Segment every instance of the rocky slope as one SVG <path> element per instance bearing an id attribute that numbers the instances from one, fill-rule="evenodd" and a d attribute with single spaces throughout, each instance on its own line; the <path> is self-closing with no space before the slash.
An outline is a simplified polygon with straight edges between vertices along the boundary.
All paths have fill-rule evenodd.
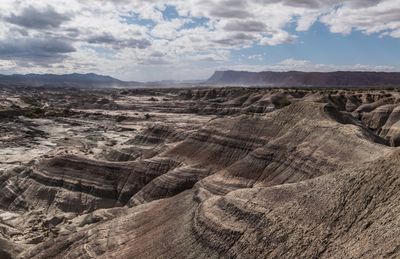
<path id="1" fill-rule="evenodd" d="M 95 92 L 45 91 L 28 90 L 18 97 L 10 90 L 3 90 L 2 97 L 9 104 L 2 106 L 3 111 L 18 110 L 18 114 L 3 117 L 1 146 L 7 151 L 1 161 L 0 182 L 0 256 L 7 258 L 333 258 L 396 258 L 400 256 L 400 153 L 397 147 L 400 143 L 399 118 L 400 96 L 397 91 L 317 91 L 234 88 L 209 89 L 116 90 Z M 36 151 L 34 156 L 17 156 L 17 151 L 23 149 Z M 30 140 L 22 141 L 16 127 L 24 129 Z M 34 95 L 38 103 L 27 103 L 23 95 Z M 32 109 L 39 106 L 43 111 L 32 116 Z M 84 103 L 89 94 L 94 102 Z M 69 102 L 75 103 L 72 109 L 67 107 Z"/>

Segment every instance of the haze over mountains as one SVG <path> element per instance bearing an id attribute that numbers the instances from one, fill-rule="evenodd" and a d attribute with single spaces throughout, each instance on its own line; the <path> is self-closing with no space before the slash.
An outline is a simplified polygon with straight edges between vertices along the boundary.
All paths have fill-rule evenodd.
<path id="1" fill-rule="evenodd" d="M 270 71 L 260 72 L 234 71 L 230 70 L 228 71 L 217 71 L 207 80 L 200 80 L 182 81 L 168 80 L 148 82 L 124 81 L 108 76 L 93 74 L 95 73 L 83 74 L 76 73 L 70 74 L 58 75 L 54 74 L 0 75 L 0 86 L 58 87 L 97 88 L 130 87 L 156 87 L 205 85 L 210 86 L 250 86 L 273 87 L 381 87 L 396 86 L 400 85 L 400 72 L 352 72 L 348 71 L 328 72 L 302 72 L 298 71 L 280 72 L 274 72 Z"/>
<path id="2" fill-rule="evenodd" d="M 66 87 L 89 88 L 98 88 L 118 86 L 126 86 L 126 87 L 139 85 L 139 82 L 125 82 L 109 76 L 99 75 L 93 73 L 85 74 L 74 73 L 72 74 L 57 75 L 55 74 L 31 74 L 21 75 L 17 74 L 11 75 L 0 75 L 0 86 L 18 86 L 41 87 Z"/>
<path id="3" fill-rule="evenodd" d="M 210 84 L 218 84 L 227 85 L 231 84 L 238 85 L 276 86 L 282 86 L 323 87 L 360 87 L 383 86 L 389 86 L 400 85 L 400 73 L 396 72 L 356 72 L 348 71 L 326 72 L 302 72 L 298 71 L 280 72 L 273 72 L 269 71 L 261 72 L 231 71 L 217 71 L 207 82 Z"/>

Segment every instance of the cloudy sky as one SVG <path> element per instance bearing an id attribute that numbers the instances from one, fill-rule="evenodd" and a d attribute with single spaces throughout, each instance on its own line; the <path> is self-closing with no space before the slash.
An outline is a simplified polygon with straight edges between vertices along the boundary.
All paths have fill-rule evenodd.
<path id="1" fill-rule="evenodd" d="M 259 71 L 264 70 L 296 70 L 311 71 L 358 70 L 400 71 L 400 0 L 350 0 L 346 1 L 326 0 L 139 0 L 0 0 L 0 73 L 51 73 L 92 72 L 110 75 L 126 80 L 146 81 L 171 79 L 180 80 L 208 78 L 214 71 L 227 69 Z"/>

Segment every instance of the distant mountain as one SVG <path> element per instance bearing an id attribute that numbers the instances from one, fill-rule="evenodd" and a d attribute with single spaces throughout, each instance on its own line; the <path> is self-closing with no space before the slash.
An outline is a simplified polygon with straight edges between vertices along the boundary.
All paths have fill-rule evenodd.
<path id="1" fill-rule="evenodd" d="M 181 80 L 183 81 L 175 80 L 163 80 L 161 81 L 152 81 L 144 83 L 143 85 L 150 88 L 159 88 L 178 87 L 192 87 L 204 84 L 204 80 Z"/>
<path id="2" fill-rule="evenodd" d="M 58 75 L 54 74 L 31 74 L 21 75 L 17 74 L 11 75 L 0 75 L 0 86 L 20 86 L 43 87 L 66 87 L 89 88 L 123 87 L 138 86 L 142 84 L 138 82 L 128 82 L 119 80 L 109 76 L 99 75 L 92 73 L 86 74 L 82 74 L 75 73 L 71 74 Z"/>
<path id="3" fill-rule="evenodd" d="M 277 86 L 288 87 L 292 86 L 305 87 L 362 87 L 385 86 L 400 86 L 400 73 L 396 72 L 351 72 L 347 71 L 329 72 L 300 72 L 296 71 L 284 72 L 270 72 L 272 71 L 260 72 L 232 71 L 218 71 L 205 83 L 215 85 L 242 85 L 265 86 Z"/>

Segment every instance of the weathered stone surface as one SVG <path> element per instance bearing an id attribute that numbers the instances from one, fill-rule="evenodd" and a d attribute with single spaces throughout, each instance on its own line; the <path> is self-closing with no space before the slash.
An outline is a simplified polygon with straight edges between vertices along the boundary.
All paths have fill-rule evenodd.
<path id="1" fill-rule="evenodd" d="M 335 258 L 396 258 L 400 256 L 400 153 L 396 146 L 400 145 L 400 97 L 398 92 L 359 91 L 275 90 L 244 88 L 217 88 L 219 89 L 104 90 L 95 93 L 96 107 L 88 107 L 83 101 L 87 93 L 41 91 L 34 93 L 38 102 L 46 102 L 54 111 L 70 101 L 75 107 L 67 113 L 44 113 L 35 118 L 4 116 L 0 130 L 3 134 L 0 142 L 3 149 L 0 164 L 0 258 Z M 63 102 L 53 96 L 65 96 Z M 20 95 L 34 95 L 27 90 Z M 20 150 L 32 151 L 24 156 Z M 30 138 L 21 139 L 22 133 Z M 4 96 L 10 93 L 3 89 Z"/>

